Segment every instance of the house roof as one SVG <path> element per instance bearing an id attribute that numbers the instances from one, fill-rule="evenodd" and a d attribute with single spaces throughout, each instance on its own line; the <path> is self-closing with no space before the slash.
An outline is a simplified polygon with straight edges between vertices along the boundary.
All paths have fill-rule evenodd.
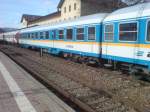
<path id="1" fill-rule="evenodd" d="M 82 0 L 80 1 L 91 2 L 96 3 L 100 3 L 113 2 L 115 0 Z M 61 8 L 61 7 L 63 4 L 65 0 L 60 0 L 59 4 L 58 4 L 57 8 Z"/>
<path id="2" fill-rule="evenodd" d="M 59 11 L 52 13 L 45 16 L 42 16 L 38 18 L 34 19 L 28 22 L 33 22 L 42 20 L 49 19 L 59 16 L 61 16 L 61 12 Z"/>
<path id="3" fill-rule="evenodd" d="M 24 17 L 25 19 L 25 20 L 29 22 L 30 21 L 32 21 L 41 17 L 43 16 L 35 15 L 23 14 L 21 21 L 22 23 Z"/>

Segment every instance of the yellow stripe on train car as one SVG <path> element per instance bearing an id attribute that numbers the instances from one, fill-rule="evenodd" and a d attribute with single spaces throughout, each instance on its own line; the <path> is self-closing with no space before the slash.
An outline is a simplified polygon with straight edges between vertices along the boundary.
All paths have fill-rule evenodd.
<path id="1" fill-rule="evenodd" d="M 100 43 L 98 42 L 88 42 L 82 41 L 84 42 L 80 41 L 69 41 L 55 40 L 32 40 L 32 42 L 37 43 L 35 42 L 40 43 L 38 42 L 48 43 L 53 42 L 58 43 L 71 44 L 96 44 L 100 45 Z"/>
<path id="2" fill-rule="evenodd" d="M 96 45 L 100 45 L 100 42 L 88 42 L 82 41 L 84 42 L 76 41 L 70 41 L 56 40 L 32 40 L 32 42 L 36 43 L 37 41 L 37 43 L 41 42 L 48 43 L 53 42 L 57 43 L 72 44 L 89 44 L 92 45 L 90 44 L 94 45 L 92 44 Z M 140 44 L 126 43 L 116 43 L 102 42 L 102 45 L 109 46 L 119 46 L 117 47 L 121 46 L 132 47 L 147 48 L 150 48 L 150 44 Z"/>

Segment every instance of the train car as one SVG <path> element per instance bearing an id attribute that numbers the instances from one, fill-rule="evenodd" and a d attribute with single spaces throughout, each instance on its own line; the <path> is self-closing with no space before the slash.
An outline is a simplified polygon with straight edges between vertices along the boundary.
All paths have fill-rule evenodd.
<path id="1" fill-rule="evenodd" d="M 8 43 L 15 44 L 19 44 L 19 36 L 20 38 L 19 30 L 14 31 L 8 32 L 7 32 L 0 34 L 0 40 L 3 41 L 7 42 Z"/>
<path id="2" fill-rule="evenodd" d="M 103 22 L 103 31 L 102 50 L 102 58 L 112 61 L 117 62 L 123 62 L 128 64 L 124 64 L 124 69 L 128 68 L 129 69 L 133 72 L 140 71 L 140 72 L 149 73 L 150 69 L 150 3 L 145 3 L 141 4 L 125 8 L 115 11 L 105 18 Z"/>
<path id="3" fill-rule="evenodd" d="M 0 41 L 3 41 L 4 39 L 4 33 L 0 33 Z"/>
<path id="4" fill-rule="evenodd" d="M 101 50 L 102 30 L 102 23 L 103 19 L 109 14 L 103 13 L 99 14 L 96 14 L 79 18 L 75 20 L 65 22 L 52 25 L 48 26 L 39 26 L 32 28 L 28 28 L 21 31 L 21 35 L 20 44 L 25 47 L 40 48 L 46 49 L 49 53 L 57 54 L 61 54 L 66 57 L 76 57 L 78 58 L 85 57 L 89 59 L 90 58 L 100 58 L 101 54 Z"/>

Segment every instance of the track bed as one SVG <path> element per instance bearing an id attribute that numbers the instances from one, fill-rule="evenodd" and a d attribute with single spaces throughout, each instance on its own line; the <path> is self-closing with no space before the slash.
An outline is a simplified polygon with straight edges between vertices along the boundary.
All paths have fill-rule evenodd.
<path id="1" fill-rule="evenodd" d="M 85 110 L 89 112 L 150 112 L 150 84 L 140 81 L 134 80 L 124 74 L 119 73 L 121 72 L 106 70 L 108 69 L 90 67 L 85 65 L 72 62 L 68 60 L 62 59 L 58 57 L 46 54 L 42 57 L 39 56 L 39 52 L 13 46 L 7 45 L 0 45 L 0 50 L 2 51 L 22 66 L 26 69 L 34 74 L 34 76 L 38 77 L 49 84 L 58 91 L 62 93 L 64 96 L 69 98 L 78 105 Z"/>

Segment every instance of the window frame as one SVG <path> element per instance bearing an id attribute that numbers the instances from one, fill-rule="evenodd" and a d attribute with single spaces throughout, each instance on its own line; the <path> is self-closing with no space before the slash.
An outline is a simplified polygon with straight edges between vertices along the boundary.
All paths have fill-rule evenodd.
<path id="1" fill-rule="evenodd" d="M 84 31 L 86 31 L 85 26 L 77 26 L 76 28 L 76 33 L 75 37 L 76 37 L 76 41 L 85 41 L 85 36 L 86 32 Z M 78 34 L 78 31 L 77 30 L 80 29 L 81 29 L 82 27 L 84 32 L 82 33 L 84 36 L 82 40 L 80 40 L 77 38 Z M 81 33 L 80 32 L 80 34 L 81 34 Z"/>
<path id="2" fill-rule="evenodd" d="M 58 40 L 62 40 L 66 39 L 65 38 L 65 29 L 63 28 L 59 29 L 58 30 Z M 63 31 L 63 35 L 62 33 L 63 37 L 62 39 L 60 37 L 59 31 Z"/>
<path id="3" fill-rule="evenodd" d="M 139 40 L 138 36 L 139 32 L 139 22 L 137 21 L 129 21 L 131 22 L 128 21 L 126 22 L 120 22 L 118 25 L 118 41 L 121 42 L 128 42 L 133 43 L 138 41 Z M 136 23 L 137 25 L 137 39 L 134 41 L 126 41 L 120 40 L 120 24 L 129 24 L 130 23 Z M 128 30 L 128 32 L 129 32 L 129 31 Z"/>
<path id="4" fill-rule="evenodd" d="M 35 39 L 39 39 L 39 33 L 37 32 L 35 32 Z M 37 37 L 36 38 L 36 36 L 37 36 Z"/>
<path id="5" fill-rule="evenodd" d="M 107 23 L 105 24 L 104 25 L 104 41 L 109 42 L 113 42 L 114 40 L 115 35 L 114 34 L 115 34 L 114 30 L 115 31 L 114 25 L 115 27 L 114 23 Z M 106 25 L 112 25 L 113 27 L 113 38 L 112 40 L 106 40 L 105 35 L 107 33 L 112 33 L 112 32 L 105 32 L 105 29 Z"/>
<path id="6" fill-rule="evenodd" d="M 42 31 L 40 32 L 39 33 L 40 40 L 44 40 L 45 38 L 44 39 L 45 35 L 44 37 L 45 32 Z M 43 38 L 41 38 L 41 33 L 43 33 Z"/>
<path id="7" fill-rule="evenodd" d="M 88 37 L 87 35 L 87 40 L 90 41 L 96 41 L 96 34 L 97 30 L 96 25 L 90 25 L 92 26 L 88 26 L 87 33 Z M 94 27 L 95 29 L 95 39 L 93 40 L 89 40 L 89 27 Z"/>
<path id="8" fill-rule="evenodd" d="M 49 40 L 50 38 L 50 32 L 49 31 L 45 31 L 44 34 L 44 38 L 45 40 Z M 48 33 L 48 37 L 47 39 L 47 34 L 45 33 Z"/>
<path id="9" fill-rule="evenodd" d="M 73 41 L 74 39 L 74 28 L 73 27 L 69 27 L 67 28 L 66 29 L 66 36 L 65 34 L 66 38 L 64 38 L 68 41 Z M 68 30 L 71 29 L 72 31 L 72 39 L 68 39 L 67 36 L 67 30 Z"/>
<path id="10" fill-rule="evenodd" d="M 31 39 L 34 40 L 35 38 L 35 34 L 33 33 L 31 33 Z"/>
<path id="11" fill-rule="evenodd" d="M 148 32 L 148 24 L 150 21 L 150 19 L 148 19 L 146 23 L 146 30 L 145 34 L 146 32 L 145 37 L 145 42 L 150 43 L 150 41 L 147 40 Z"/>
<path id="12" fill-rule="evenodd" d="M 21 37 L 19 38 L 23 39 L 24 37 L 24 33 L 23 33 L 19 35 L 21 35 Z"/>
<path id="13" fill-rule="evenodd" d="M 50 38 L 53 40 L 57 40 L 57 30 L 55 29 L 53 29 L 49 32 L 51 33 Z"/>
<path id="14" fill-rule="evenodd" d="M 25 39 L 25 33 L 22 33 L 20 38 L 23 39 Z"/>
<path id="15" fill-rule="evenodd" d="M 28 35 L 28 39 L 31 39 L 31 33 L 29 31 Z"/>

